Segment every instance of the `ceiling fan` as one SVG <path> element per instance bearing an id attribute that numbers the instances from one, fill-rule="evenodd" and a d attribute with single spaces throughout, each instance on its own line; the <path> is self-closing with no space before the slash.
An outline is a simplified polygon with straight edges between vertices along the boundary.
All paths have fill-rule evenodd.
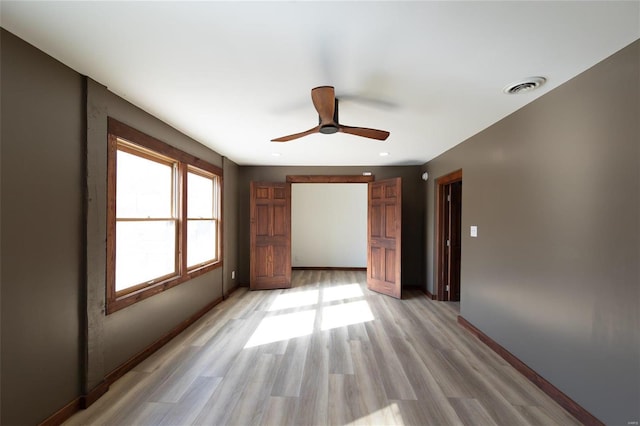
<path id="1" fill-rule="evenodd" d="M 314 106 L 319 115 L 319 125 L 313 128 L 303 132 L 289 135 L 270 140 L 273 142 L 286 142 L 316 133 L 330 134 L 341 132 L 358 136 L 379 140 L 386 140 L 390 133 L 386 131 L 360 127 L 352 127 L 339 124 L 338 117 L 338 99 L 335 98 L 335 89 L 331 86 L 321 86 L 311 89 L 311 95 Z"/>

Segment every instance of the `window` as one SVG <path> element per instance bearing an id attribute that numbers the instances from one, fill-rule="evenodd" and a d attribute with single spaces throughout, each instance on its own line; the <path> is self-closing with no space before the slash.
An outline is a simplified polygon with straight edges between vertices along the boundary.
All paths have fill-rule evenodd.
<path id="1" fill-rule="evenodd" d="M 222 172 L 219 168 L 181 151 L 110 118 L 109 123 L 108 163 L 107 262 L 107 313 L 111 313 L 186 281 L 221 265 L 220 217 Z"/>
<path id="2" fill-rule="evenodd" d="M 216 246 L 218 223 L 217 217 L 219 196 L 218 192 L 219 188 L 215 183 L 215 175 L 194 168 L 189 166 L 187 174 L 187 268 L 196 268 L 211 262 L 217 258 L 217 246 Z"/>

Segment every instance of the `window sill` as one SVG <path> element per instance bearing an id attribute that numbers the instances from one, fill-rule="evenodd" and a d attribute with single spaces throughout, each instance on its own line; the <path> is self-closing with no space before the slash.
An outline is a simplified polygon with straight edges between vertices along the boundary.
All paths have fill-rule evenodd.
<path id="1" fill-rule="evenodd" d="M 119 296 L 116 295 L 115 299 L 106 301 L 106 316 L 111 314 L 145 299 L 181 284 L 188 282 L 192 279 L 222 267 L 223 261 L 218 262 L 198 268 L 188 272 L 184 275 L 171 277 L 148 286 L 133 292 Z"/>

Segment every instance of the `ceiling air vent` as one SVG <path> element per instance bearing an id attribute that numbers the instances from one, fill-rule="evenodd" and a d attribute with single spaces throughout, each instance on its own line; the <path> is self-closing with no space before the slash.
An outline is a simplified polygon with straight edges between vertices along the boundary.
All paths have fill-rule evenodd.
<path id="1" fill-rule="evenodd" d="M 531 77 L 511 84 L 507 86 L 502 91 L 507 94 L 519 94 L 529 92 L 534 90 L 540 87 L 546 82 L 546 78 L 542 77 Z"/>

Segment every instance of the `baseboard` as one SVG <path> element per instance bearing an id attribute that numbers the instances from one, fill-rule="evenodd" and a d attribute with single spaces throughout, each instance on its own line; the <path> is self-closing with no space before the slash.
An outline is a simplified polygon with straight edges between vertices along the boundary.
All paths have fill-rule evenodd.
<path id="1" fill-rule="evenodd" d="M 341 271 L 365 271 L 368 269 L 365 267 L 292 267 L 292 270 L 325 270 L 334 271 L 332 270 Z"/>
<path id="2" fill-rule="evenodd" d="M 224 300 L 220 297 L 207 305 L 190 317 L 182 322 L 168 333 L 128 360 L 106 376 L 105 381 L 110 385 L 120 378 L 171 340 L 212 309 L 212 308 Z"/>
<path id="3" fill-rule="evenodd" d="M 39 426 L 56 426 L 60 425 L 81 409 L 81 399 L 82 398 L 78 397 L 63 407 L 55 413 L 40 423 L 39 422 Z"/>
<path id="4" fill-rule="evenodd" d="M 427 298 L 431 300 L 435 300 L 437 299 L 436 296 L 429 292 L 428 290 L 424 289 L 423 288 L 423 292 Z"/>
<path id="5" fill-rule="evenodd" d="M 223 296 L 223 300 L 225 300 L 231 296 L 231 294 L 235 292 L 240 286 L 241 285 L 237 284 L 235 286 L 227 290 Z"/>
<path id="6" fill-rule="evenodd" d="M 103 395 L 109 390 L 110 384 L 105 379 L 86 394 L 81 397 L 81 404 L 80 409 L 86 409 L 95 402 Z"/>
<path id="7" fill-rule="evenodd" d="M 203 316 L 223 300 L 222 296 L 205 306 L 190 317 L 179 324 L 168 333 L 122 364 L 106 376 L 104 380 L 86 394 L 75 399 L 42 422 L 39 426 L 56 426 L 61 424 L 68 419 L 74 414 L 82 409 L 86 409 L 106 393 L 112 384 L 179 334 Z M 234 291 L 238 287 L 234 287 L 227 295 Z"/>
<path id="8" fill-rule="evenodd" d="M 518 358 L 492 339 L 461 316 L 457 316 L 457 320 L 459 325 L 467 330 L 500 356 L 540 389 L 571 414 L 584 425 L 605 426 L 602 422 L 552 384 L 537 373 Z"/>

